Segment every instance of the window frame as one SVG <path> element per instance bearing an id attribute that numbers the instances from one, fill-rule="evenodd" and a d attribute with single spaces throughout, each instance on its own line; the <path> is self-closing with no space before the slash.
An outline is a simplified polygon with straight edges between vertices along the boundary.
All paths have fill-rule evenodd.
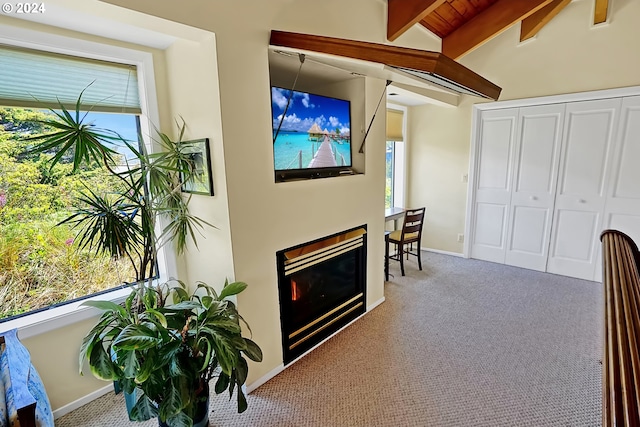
<path id="1" fill-rule="evenodd" d="M 407 131 L 407 122 L 408 110 L 406 106 L 396 104 L 388 103 L 386 104 L 387 109 L 402 111 L 403 113 L 403 141 L 385 141 L 388 142 L 393 142 L 393 163 L 392 167 L 393 171 L 392 182 L 392 207 L 405 207 L 406 183 L 406 146 L 408 138 Z"/>
<path id="2" fill-rule="evenodd" d="M 8 45 L 57 53 L 132 65 L 136 65 L 141 109 L 139 120 L 144 143 L 149 150 L 153 151 L 151 136 L 159 126 L 159 115 L 152 53 L 104 43 L 95 42 L 10 26 L 0 26 L 0 43 Z M 30 314 L 0 323 L 0 332 L 16 328 L 19 329 L 21 339 L 32 337 L 88 319 L 100 313 L 98 309 L 80 306 L 83 301 L 75 301 L 66 304 Z M 176 275 L 177 268 L 175 252 L 168 245 L 159 249 L 158 260 L 159 282 L 163 282 Z M 124 300 L 130 292 L 129 285 L 123 285 L 113 290 L 97 295 L 92 299 L 112 301 L 118 303 Z"/>

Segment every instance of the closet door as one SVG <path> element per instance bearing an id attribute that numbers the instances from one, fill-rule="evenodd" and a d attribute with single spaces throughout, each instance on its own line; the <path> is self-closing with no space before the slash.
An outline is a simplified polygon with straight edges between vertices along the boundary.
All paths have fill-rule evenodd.
<path id="1" fill-rule="evenodd" d="M 640 96 L 623 98 L 616 138 L 615 150 L 612 161 L 612 172 L 606 204 L 603 229 L 617 229 L 629 235 L 640 246 Z M 602 281 L 601 262 L 596 264 L 595 280 Z"/>
<path id="2" fill-rule="evenodd" d="M 505 263 L 511 265 L 542 271 L 546 270 L 548 252 L 557 181 L 565 104 L 556 104 L 521 108 L 519 114 L 514 173 Z"/>
<path id="3" fill-rule="evenodd" d="M 599 235 L 602 229 L 604 210 L 608 185 L 608 165 L 612 150 L 614 127 L 621 102 L 621 98 L 571 103 L 566 108 L 563 142 L 553 221 L 550 251 L 547 266 L 548 272 L 590 280 L 594 279 L 599 243 Z"/>
<path id="4" fill-rule="evenodd" d="M 515 135 L 518 113 L 518 109 L 505 109 L 483 112 L 479 122 L 475 185 L 475 197 L 472 221 L 471 257 L 479 259 L 503 263 L 505 259 L 505 249 L 507 237 L 507 221 L 509 217 L 513 170 L 513 159 L 515 144 Z"/>

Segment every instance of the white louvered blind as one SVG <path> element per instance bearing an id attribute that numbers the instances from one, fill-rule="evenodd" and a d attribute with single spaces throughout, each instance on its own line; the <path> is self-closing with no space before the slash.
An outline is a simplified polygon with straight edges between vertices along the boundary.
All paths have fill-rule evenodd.
<path id="1" fill-rule="evenodd" d="M 36 50 L 31 50 L 0 45 L 0 105 L 15 107 L 46 108 L 58 109 L 60 103 L 69 109 L 74 109 L 78 97 L 83 89 L 82 105 L 97 112 L 111 112 L 137 114 L 141 113 L 136 70 L 135 66 L 64 55 Z"/>
<path id="2" fill-rule="evenodd" d="M 386 127 L 387 141 L 403 141 L 403 111 L 391 110 L 387 109 L 387 114 Z"/>

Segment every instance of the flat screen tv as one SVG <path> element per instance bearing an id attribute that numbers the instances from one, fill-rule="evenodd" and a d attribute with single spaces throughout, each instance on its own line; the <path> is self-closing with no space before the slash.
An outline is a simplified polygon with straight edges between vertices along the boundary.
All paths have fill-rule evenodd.
<path id="1" fill-rule="evenodd" d="M 334 176 L 350 173 L 352 164 L 351 138 L 352 134 L 351 127 L 350 101 L 303 92 L 290 90 L 273 86 L 271 90 L 272 110 L 274 166 L 276 181 Z"/>

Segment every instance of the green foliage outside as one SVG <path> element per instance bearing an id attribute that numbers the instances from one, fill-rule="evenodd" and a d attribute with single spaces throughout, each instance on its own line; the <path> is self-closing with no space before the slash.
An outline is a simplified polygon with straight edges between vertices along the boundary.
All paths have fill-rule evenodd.
<path id="1" fill-rule="evenodd" d="M 385 198 L 385 208 L 388 208 L 392 207 L 392 203 L 393 173 L 393 158 L 394 142 L 390 141 L 387 141 L 386 146 L 386 175 Z"/>
<path id="2" fill-rule="evenodd" d="M 29 155 L 26 151 L 28 144 L 24 139 L 52 131 L 47 126 L 37 122 L 56 117 L 51 113 L 19 108 L 0 108 L 0 319 L 19 314 L 114 287 L 126 281 L 131 281 L 133 276 L 131 268 L 124 262 L 78 250 L 74 240 L 75 233 L 69 224 L 56 225 L 71 214 L 77 195 L 87 187 L 97 193 L 110 193 L 118 184 L 114 178 L 96 165 L 85 168 L 72 174 L 72 158 L 64 158 L 50 170 L 47 161 L 57 153 L 51 152 Z"/>

